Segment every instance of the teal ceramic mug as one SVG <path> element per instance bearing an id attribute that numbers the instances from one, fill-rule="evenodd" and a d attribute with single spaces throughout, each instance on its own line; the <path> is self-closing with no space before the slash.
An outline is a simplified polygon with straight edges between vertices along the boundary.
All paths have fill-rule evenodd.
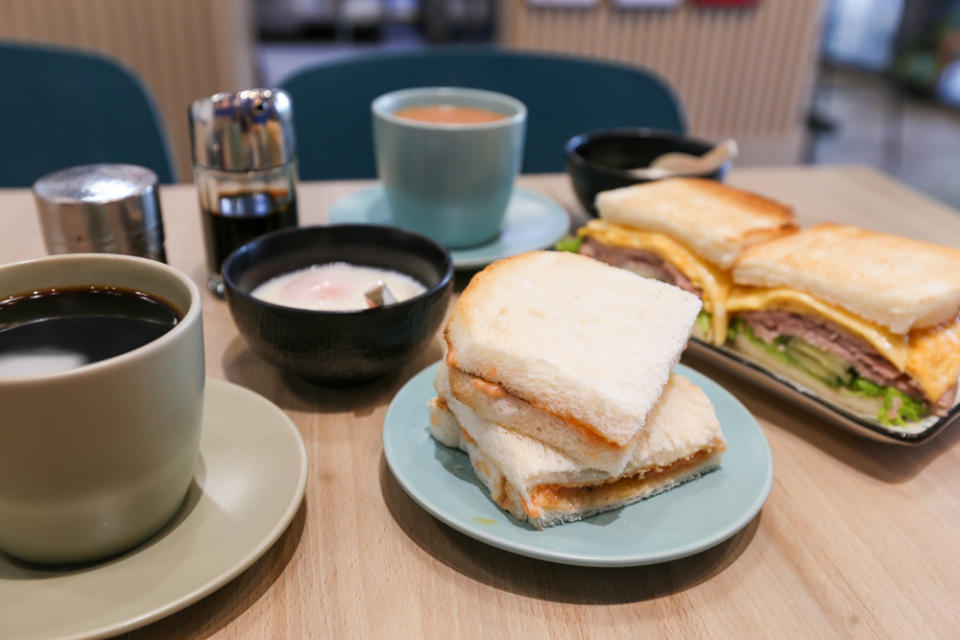
<path id="1" fill-rule="evenodd" d="M 0 550 L 21 559 L 50 565 L 93 561 L 125 551 L 150 537 L 175 515 L 190 486 L 199 452 L 205 375 L 200 291 L 190 278 L 175 269 L 150 259 L 106 254 L 69 254 L 0 266 L 0 316 L 0 330 L 10 318 L 11 304 L 26 292 L 103 287 L 140 291 L 169 304 L 182 316 L 172 328 L 143 345 L 99 361 L 40 372 L 15 351 L 0 351 L 0 449 Z M 104 316 L 84 310 L 83 315 L 94 320 Z M 12 358 L 19 358 L 15 367 L 9 366 Z"/>
<path id="2" fill-rule="evenodd" d="M 502 225 L 522 158 L 527 112 L 523 103 L 507 95 L 477 89 L 438 87 L 401 90 L 377 97 L 372 104 L 374 140 L 378 173 L 384 188 L 394 224 L 426 235 L 448 248 L 462 248 L 481 244 L 495 239 Z M 396 114 L 406 110 L 440 105 L 492 112 L 502 117 L 483 122 L 447 122 L 409 119 Z"/>

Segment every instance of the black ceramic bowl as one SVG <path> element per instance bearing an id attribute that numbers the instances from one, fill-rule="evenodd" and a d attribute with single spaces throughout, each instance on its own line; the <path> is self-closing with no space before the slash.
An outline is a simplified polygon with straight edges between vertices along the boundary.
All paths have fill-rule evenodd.
<path id="1" fill-rule="evenodd" d="M 253 351 L 283 370 L 318 384 L 341 385 L 367 382 L 393 373 L 429 344 L 444 318 L 452 287 L 453 264 L 448 252 L 427 237 L 393 227 L 357 224 L 308 227 L 278 231 L 253 240 L 229 255 L 222 268 L 227 302 L 239 331 Z M 249 292 L 272 277 L 312 265 L 339 261 L 394 270 L 412 276 L 427 287 L 427 292 L 403 302 L 378 308 L 344 312 L 306 310 L 272 304 L 253 297 Z"/>
<path id="2" fill-rule="evenodd" d="M 674 133 L 644 128 L 623 128 L 589 132 L 572 137 L 565 146 L 566 167 L 578 198 L 585 209 L 592 215 L 598 215 L 593 202 L 599 192 L 650 181 L 630 174 L 626 169 L 646 167 L 657 157 L 668 152 L 681 152 L 700 156 L 714 147 L 712 143 L 693 139 Z M 699 177 L 722 180 L 732 164 L 729 160 L 716 171 Z"/>

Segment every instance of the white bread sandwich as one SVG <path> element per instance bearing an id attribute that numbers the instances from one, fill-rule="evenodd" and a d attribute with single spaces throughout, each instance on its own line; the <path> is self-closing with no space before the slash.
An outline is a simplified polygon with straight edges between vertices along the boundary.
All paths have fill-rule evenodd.
<path id="1" fill-rule="evenodd" d="M 558 450 L 503 426 L 480 418 L 471 408 L 453 398 L 447 385 L 447 368 L 441 364 L 436 381 L 438 396 L 429 402 L 432 436 L 441 443 L 465 451 L 477 476 L 487 487 L 494 502 L 519 520 L 526 521 L 539 529 L 585 518 L 600 512 L 622 507 L 657 494 L 694 479 L 718 467 L 726 444 L 712 405 L 703 392 L 682 376 L 672 375 L 658 403 L 648 418 L 626 467 L 620 474 L 611 475 L 585 467 Z"/>
<path id="2" fill-rule="evenodd" d="M 786 377 L 851 413 L 889 425 L 903 425 L 930 415 L 942 415 L 957 402 L 957 383 L 960 372 L 960 250 L 837 224 L 822 224 L 747 250 L 732 269 L 736 286 L 726 302 L 731 318 L 729 345 L 781 377 Z"/>
<path id="3" fill-rule="evenodd" d="M 494 263 L 475 276 L 459 298 L 445 329 L 446 356 L 434 380 L 438 396 L 430 401 L 432 434 L 439 442 L 466 450 L 476 473 L 499 506 L 539 528 L 574 520 L 634 502 L 693 478 L 715 467 L 726 445 L 709 399 L 688 381 L 672 373 L 701 305 L 696 296 L 664 283 L 640 277 L 583 256 L 561 252 L 532 252 Z"/>
<path id="4" fill-rule="evenodd" d="M 613 473 L 623 470 L 647 415 L 656 403 L 684 347 L 700 307 L 698 298 L 677 288 L 620 270 L 583 256 L 562 252 L 533 252 L 495 262 L 474 277 L 459 299 L 444 331 L 453 395 L 486 418 L 564 450 L 584 464 Z"/>
<path id="5" fill-rule="evenodd" d="M 673 178 L 602 192 L 595 198 L 600 219 L 592 221 L 579 230 L 579 252 L 616 266 L 673 284 L 702 298 L 703 309 L 694 329 L 694 337 L 719 345 L 723 343 L 726 335 L 726 298 L 731 287 L 730 267 L 745 248 L 794 231 L 796 227 L 792 209 L 775 201 L 711 180 L 692 178 Z"/>

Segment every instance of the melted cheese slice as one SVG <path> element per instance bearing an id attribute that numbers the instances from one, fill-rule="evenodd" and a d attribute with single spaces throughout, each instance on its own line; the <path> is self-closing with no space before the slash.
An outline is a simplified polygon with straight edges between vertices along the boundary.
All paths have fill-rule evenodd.
<path id="1" fill-rule="evenodd" d="M 730 276 L 726 271 L 698 256 L 695 252 L 671 237 L 662 233 L 636 229 L 599 220 L 593 220 L 578 231 L 580 236 L 589 237 L 604 245 L 647 251 L 654 254 L 673 265 L 697 287 L 701 290 L 704 310 L 711 314 L 711 324 L 712 342 L 719 345 L 725 341 L 727 329 L 727 312 L 726 299 L 732 287 Z"/>
<path id="2" fill-rule="evenodd" d="M 960 314 L 951 321 L 930 327 L 911 331 L 909 335 L 909 356 L 905 372 L 914 378 L 926 397 L 935 402 L 958 381 L 960 374 Z"/>
<path id="3" fill-rule="evenodd" d="M 783 310 L 795 313 L 818 316 L 844 328 L 864 340 L 890 361 L 901 371 L 906 371 L 909 354 L 909 341 L 907 336 L 894 334 L 887 329 L 851 313 L 839 307 L 825 302 L 807 293 L 795 289 L 783 287 L 769 289 L 735 287 L 729 296 L 727 304 L 730 313 L 767 310 Z"/>

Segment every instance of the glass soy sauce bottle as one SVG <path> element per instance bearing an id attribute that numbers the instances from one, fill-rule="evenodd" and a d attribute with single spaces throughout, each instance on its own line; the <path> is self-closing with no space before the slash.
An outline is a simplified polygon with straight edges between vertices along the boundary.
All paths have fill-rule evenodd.
<path id="1" fill-rule="evenodd" d="M 256 237 L 275 230 L 296 226 L 298 222 L 296 190 L 296 162 L 291 102 L 287 93 L 278 89 L 251 89 L 232 93 L 221 93 L 194 101 L 189 111 L 195 183 L 198 191 L 206 253 L 209 288 L 219 296 L 223 296 L 222 263 L 231 252 Z"/>

